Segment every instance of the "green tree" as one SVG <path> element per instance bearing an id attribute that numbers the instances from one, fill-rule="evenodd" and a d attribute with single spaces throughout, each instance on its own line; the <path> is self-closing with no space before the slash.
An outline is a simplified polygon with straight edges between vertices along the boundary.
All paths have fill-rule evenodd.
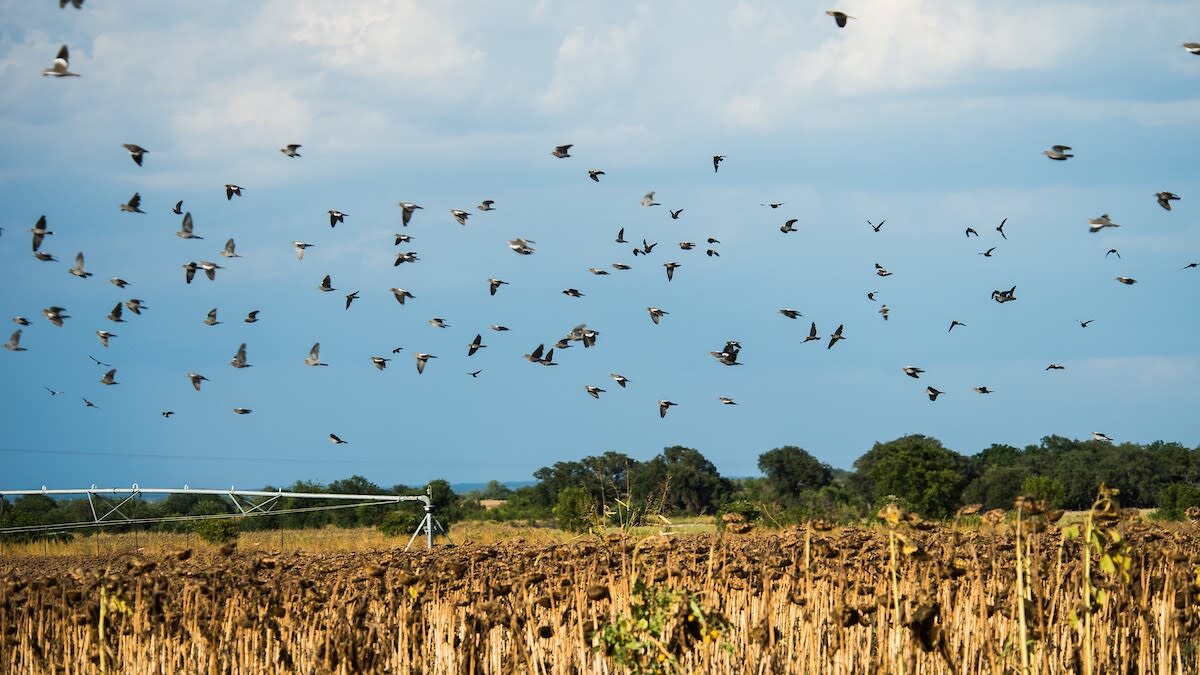
<path id="1" fill-rule="evenodd" d="M 805 450 L 795 446 L 784 446 L 760 454 L 757 467 L 767 476 L 767 484 L 770 492 L 785 504 L 795 503 L 802 493 L 829 485 L 832 481 L 833 475 L 832 468 L 827 464 L 821 462 Z"/>
<path id="2" fill-rule="evenodd" d="M 594 503 L 589 493 L 581 488 L 575 487 L 568 487 L 559 492 L 554 512 L 560 529 L 570 532 L 583 532 L 587 530 L 593 515 Z"/>
<path id="3" fill-rule="evenodd" d="M 1061 481 L 1051 477 L 1038 475 L 1033 475 L 1025 478 L 1021 484 L 1021 494 L 1040 500 L 1045 500 L 1050 507 L 1057 508 L 1061 505 L 1065 493 L 1065 489 Z"/>
<path id="4" fill-rule="evenodd" d="M 630 477 L 633 493 L 648 499 L 658 494 L 665 511 L 693 514 L 713 513 L 733 490 L 732 482 L 720 476 L 715 466 L 697 450 L 680 446 L 672 446 L 665 449 L 653 459 L 640 465 Z"/>
<path id="5" fill-rule="evenodd" d="M 873 509 L 884 495 L 893 495 L 925 517 L 944 518 L 953 513 L 960 503 L 962 493 L 970 478 L 970 462 L 965 457 L 943 447 L 937 439 L 920 435 L 910 435 L 884 443 L 876 443 L 871 450 L 855 461 L 855 473 L 850 480 L 852 486 Z"/>

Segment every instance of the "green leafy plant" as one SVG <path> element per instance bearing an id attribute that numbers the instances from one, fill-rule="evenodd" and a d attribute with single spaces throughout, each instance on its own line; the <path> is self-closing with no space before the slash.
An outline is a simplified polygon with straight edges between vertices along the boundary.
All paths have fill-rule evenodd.
<path id="1" fill-rule="evenodd" d="M 200 521 L 194 525 L 194 530 L 199 537 L 208 543 L 221 544 L 235 540 L 238 536 L 240 529 L 240 523 L 230 518 L 215 518 Z"/>
<path id="2" fill-rule="evenodd" d="M 722 615 L 707 607 L 698 593 L 649 585 L 638 579 L 633 582 L 629 614 L 617 616 L 598 630 L 593 637 L 593 647 L 602 651 L 611 658 L 614 664 L 636 675 L 663 675 L 681 672 L 679 657 L 699 644 L 720 642 L 731 626 Z M 727 650 L 733 647 L 726 642 L 722 644 Z"/>

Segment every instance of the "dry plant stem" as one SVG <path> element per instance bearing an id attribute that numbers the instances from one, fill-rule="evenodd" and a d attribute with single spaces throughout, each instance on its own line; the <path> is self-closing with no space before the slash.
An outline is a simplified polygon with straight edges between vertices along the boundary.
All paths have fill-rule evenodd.
<path id="1" fill-rule="evenodd" d="M 1082 567 L 1082 609 L 1083 613 L 1081 642 L 1080 649 L 1083 662 L 1083 675 L 1093 675 L 1093 659 L 1092 602 L 1093 592 L 1091 580 L 1091 545 L 1093 533 L 1092 509 L 1085 516 L 1084 535 L 1081 543 Z"/>
<path id="2" fill-rule="evenodd" d="M 893 650 L 896 655 L 896 661 L 901 675 L 905 675 L 905 665 L 903 655 L 899 654 L 899 640 L 897 636 L 902 635 L 902 621 L 898 573 L 897 547 L 895 533 L 889 527 L 889 552 L 890 556 L 889 563 L 894 616 L 893 623 Z"/>
<path id="3" fill-rule="evenodd" d="M 1019 619 L 1019 646 L 1022 664 L 1022 673 L 1026 674 L 1031 673 L 1028 650 L 1028 636 L 1027 619 L 1025 611 L 1026 594 L 1024 584 L 1024 571 L 1022 529 L 1022 511 L 1019 505 L 1016 511 L 1016 547 L 1016 608 Z"/>

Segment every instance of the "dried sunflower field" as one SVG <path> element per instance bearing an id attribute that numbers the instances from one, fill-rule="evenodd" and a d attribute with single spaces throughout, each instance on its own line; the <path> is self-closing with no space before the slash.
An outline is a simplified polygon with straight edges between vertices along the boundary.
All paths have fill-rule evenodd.
<path id="1" fill-rule="evenodd" d="M 468 545 L 425 552 L 279 553 L 223 549 L 95 556 L 0 558 L 0 672 L 11 673 L 670 673 L 1199 673 L 1200 592 L 1196 568 L 1200 552 L 1195 525 L 1154 526 L 1102 506 L 1072 525 L 1055 524 L 1041 506 L 1028 501 L 1016 510 L 949 524 L 929 523 L 895 508 L 881 512 L 883 526 L 834 528 L 821 523 L 772 533 L 753 532 L 735 521 L 720 535 L 633 538 L 617 534 L 564 544 Z"/>

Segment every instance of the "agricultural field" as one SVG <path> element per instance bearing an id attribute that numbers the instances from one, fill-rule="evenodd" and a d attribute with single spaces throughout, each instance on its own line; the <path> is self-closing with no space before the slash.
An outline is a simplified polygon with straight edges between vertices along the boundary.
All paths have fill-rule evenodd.
<path id="1" fill-rule="evenodd" d="M 0 558 L 0 670 L 9 673 L 616 673 L 620 672 L 759 673 L 1200 673 L 1195 640 L 1200 624 L 1196 565 L 1200 554 L 1196 525 L 1164 526 L 1100 509 L 1065 526 L 1032 503 L 1021 511 L 936 525 L 896 509 L 882 512 L 879 526 L 834 528 L 818 522 L 781 531 L 759 532 L 734 518 L 718 533 L 668 536 L 594 535 L 554 541 L 467 542 L 431 550 L 268 550 L 255 544 L 51 556 L 9 552 Z"/>

